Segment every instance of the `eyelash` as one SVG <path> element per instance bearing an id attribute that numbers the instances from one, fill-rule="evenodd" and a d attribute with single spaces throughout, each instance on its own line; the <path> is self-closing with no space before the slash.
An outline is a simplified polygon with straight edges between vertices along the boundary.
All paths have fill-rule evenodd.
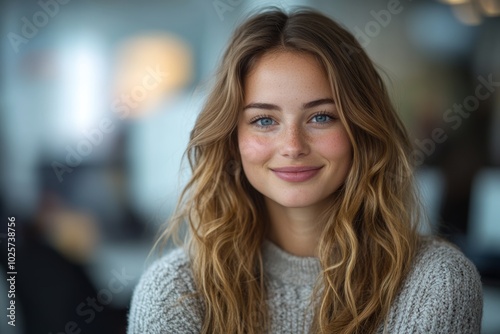
<path id="1" fill-rule="evenodd" d="M 312 123 L 321 124 L 327 124 L 339 118 L 334 115 L 326 111 L 321 111 L 313 114 L 310 118 L 310 119 L 314 119 L 315 117 L 322 116 L 326 116 L 330 118 L 330 119 L 324 122 L 314 122 Z M 266 128 L 272 125 L 261 125 L 257 122 L 263 119 L 270 119 L 274 122 L 276 122 L 273 118 L 267 115 L 259 115 L 254 117 L 250 120 L 250 124 L 252 124 L 260 128 Z"/>
<path id="2" fill-rule="evenodd" d="M 263 119 L 270 119 L 274 121 L 272 122 L 276 122 L 272 117 L 265 115 L 259 115 L 254 117 L 250 120 L 250 124 L 252 124 L 260 128 L 266 128 L 270 125 L 266 126 L 258 124 L 258 120 L 259 121 Z"/>
<path id="3" fill-rule="evenodd" d="M 326 116 L 330 118 L 331 119 L 325 122 L 315 122 L 322 124 L 329 123 L 339 118 L 333 114 L 326 111 L 321 111 L 312 115 L 311 118 L 312 119 L 318 116 Z"/>

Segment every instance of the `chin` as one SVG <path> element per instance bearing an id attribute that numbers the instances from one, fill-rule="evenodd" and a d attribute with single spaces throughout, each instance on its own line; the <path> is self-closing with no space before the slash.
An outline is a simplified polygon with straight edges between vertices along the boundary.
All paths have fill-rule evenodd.
<path id="1" fill-rule="evenodd" d="M 311 201 L 310 196 L 308 199 L 307 195 L 305 195 L 301 197 L 303 198 L 287 199 L 274 199 L 270 198 L 271 201 L 285 208 L 295 209 L 304 208 L 314 207 L 323 202 L 321 201 Z"/>

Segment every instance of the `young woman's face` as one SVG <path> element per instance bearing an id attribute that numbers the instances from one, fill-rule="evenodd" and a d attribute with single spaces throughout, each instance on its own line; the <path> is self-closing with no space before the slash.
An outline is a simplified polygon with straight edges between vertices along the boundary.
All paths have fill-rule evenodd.
<path id="1" fill-rule="evenodd" d="M 238 125 L 238 143 L 244 172 L 252 186 L 264 196 L 268 204 L 275 204 L 290 208 L 321 207 L 344 181 L 351 165 L 352 155 L 352 147 L 344 126 L 338 118 L 338 113 L 327 78 L 322 68 L 313 56 L 305 54 L 288 52 L 266 53 L 257 62 L 246 78 L 244 92 L 244 108 L 240 115 Z"/>

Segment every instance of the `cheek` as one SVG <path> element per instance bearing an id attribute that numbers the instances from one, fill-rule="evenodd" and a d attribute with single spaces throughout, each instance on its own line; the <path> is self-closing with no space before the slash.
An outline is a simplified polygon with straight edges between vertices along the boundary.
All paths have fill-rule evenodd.
<path id="1" fill-rule="evenodd" d="M 238 136 L 238 141 L 239 149 L 241 157 L 243 164 L 262 163 L 270 157 L 272 150 L 270 141 L 265 138 L 261 136 L 253 135 L 243 130 Z"/>
<path id="2" fill-rule="evenodd" d="M 347 135 L 346 131 L 338 131 L 322 137 L 317 143 L 318 150 L 326 157 L 333 159 L 345 159 L 346 162 L 350 163 L 352 154 L 352 146 Z"/>

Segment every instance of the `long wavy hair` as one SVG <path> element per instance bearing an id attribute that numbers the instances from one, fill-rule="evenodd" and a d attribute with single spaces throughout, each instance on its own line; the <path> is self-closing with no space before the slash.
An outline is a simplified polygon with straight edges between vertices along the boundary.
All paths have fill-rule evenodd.
<path id="1" fill-rule="evenodd" d="M 176 241 L 180 226 L 188 226 L 185 243 L 188 247 L 198 297 L 204 306 L 202 333 L 263 333 L 269 325 L 261 244 L 266 235 L 267 215 L 262 195 L 252 187 L 242 171 L 237 141 L 237 122 L 243 106 L 245 78 L 259 57 L 268 52 L 279 50 L 312 54 L 318 61 L 328 77 L 341 121 L 346 129 L 353 147 L 352 166 L 343 185 L 337 191 L 330 206 L 322 216 L 324 226 L 317 252 L 322 268 L 313 297 L 314 313 L 311 333 L 371 333 L 384 324 L 391 306 L 409 269 L 418 247 L 419 237 L 416 229 L 419 207 L 414 188 L 410 156 L 412 148 L 406 131 L 392 106 L 383 81 L 368 56 L 351 33 L 329 18 L 310 9 L 301 9 L 288 13 L 276 8 L 271 8 L 251 16 L 235 30 L 216 73 L 215 83 L 194 126 L 186 154 L 193 174 L 181 195 L 175 214 L 158 240 L 163 242 L 173 236 Z"/>

